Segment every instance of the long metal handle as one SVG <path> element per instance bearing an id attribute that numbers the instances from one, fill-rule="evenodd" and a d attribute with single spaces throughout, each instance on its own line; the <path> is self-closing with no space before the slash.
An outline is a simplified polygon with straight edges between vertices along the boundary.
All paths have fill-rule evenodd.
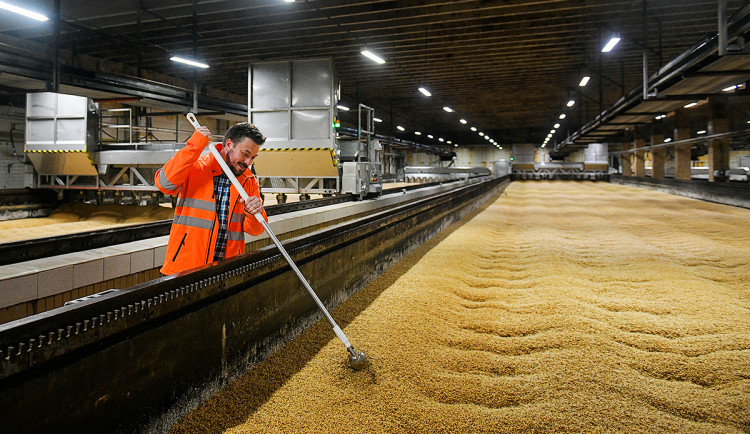
<path id="1" fill-rule="evenodd" d="M 347 348 L 352 347 L 347 338 L 342 331 L 309 284 L 271 229 L 263 217 L 260 213 L 255 213 L 254 216 L 263 227 L 267 233 L 304 286 L 332 326 L 336 335 Z M 208 146 L 210 151 L 216 159 L 224 172 L 246 202 L 250 200 L 248 194 L 240 184 L 216 148 L 211 142 Z"/>

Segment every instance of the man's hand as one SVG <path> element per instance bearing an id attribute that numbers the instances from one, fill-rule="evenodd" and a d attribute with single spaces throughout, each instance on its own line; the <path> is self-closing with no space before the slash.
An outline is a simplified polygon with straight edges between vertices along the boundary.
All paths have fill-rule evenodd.
<path id="1" fill-rule="evenodd" d="M 243 204 L 245 211 L 249 215 L 253 215 L 259 213 L 263 210 L 263 205 L 261 200 L 256 196 L 250 196 L 247 202 L 242 198 L 239 199 L 242 204 Z"/>
<path id="2" fill-rule="evenodd" d="M 196 131 L 207 137 L 210 142 L 212 138 L 212 134 L 209 128 L 204 126 L 200 126 L 199 128 L 196 128 Z"/>

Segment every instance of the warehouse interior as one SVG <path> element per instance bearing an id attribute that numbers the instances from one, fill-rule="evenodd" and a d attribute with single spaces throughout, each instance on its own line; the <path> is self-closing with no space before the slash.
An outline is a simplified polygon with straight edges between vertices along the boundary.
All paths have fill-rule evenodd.
<path id="1" fill-rule="evenodd" d="M 10 0 L 0 5 L 0 416 L 10 432 L 334 432 L 360 430 L 394 432 L 673 431 L 750 431 L 750 142 L 750 3 L 742 0 L 462 0 L 458 1 L 210 0 L 171 1 Z M 266 138 L 252 167 L 268 220 L 261 235 L 244 234 L 244 253 L 171 275 L 163 275 L 171 229 L 179 225 L 187 188 L 166 194 L 159 178 L 201 125 L 207 127 L 218 144 L 232 124 L 252 122 Z M 199 157 L 220 159 L 209 144 Z"/>

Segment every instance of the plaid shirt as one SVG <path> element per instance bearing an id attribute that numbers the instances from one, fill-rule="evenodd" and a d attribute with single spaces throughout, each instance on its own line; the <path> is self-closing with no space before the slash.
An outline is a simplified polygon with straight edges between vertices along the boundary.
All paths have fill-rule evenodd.
<path id="1" fill-rule="evenodd" d="M 228 178 L 225 174 L 214 176 L 214 196 L 216 203 L 216 212 L 218 217 L 219 225 L 213 261 L 224 259 L 226 248 L 227 240 L 228 224 L 230 191 L 230 182 Z"/>

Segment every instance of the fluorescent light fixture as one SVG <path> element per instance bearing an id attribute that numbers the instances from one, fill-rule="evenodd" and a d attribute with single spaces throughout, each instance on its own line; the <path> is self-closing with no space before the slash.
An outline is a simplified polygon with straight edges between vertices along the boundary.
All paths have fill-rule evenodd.
<path id="1" fill-rule="evenodd" d="M 405 128 L 399 125 L 398 127 L 397 125 L 397 129 L 401 131 L 405 131 Z"/>
<path id="2" fill-rule="evenodd" d="M 705 130 L 701 130 L 697 131 L 697 134 L 702 135 L 702 134 L 706 134 L 707 131 Z"/>
<path id="3" fill-rule="evenodd" d="M 367 49 L 361 49 L 361 54 L 379 64 L 383 64 L 387 62 L 382 58 L 378 56 L 378 55 Z"/>
<path id="4" fill-rule="evenodd" d="M 621 39 L 618 37 L 612 37 L 602 49 L 602 52 L 609 52 L 618 44 Z"/>
<path id="5" fill-rule="evenodd" d="M 733 90 L 737 89 L 738 86 L 737 85 L 733 85 L 726 88 L 722 89 L 722 91 L 727 92 L 733 91 Z"/>
<path id="6" fill-rule="evenodd" d="M 432 95 L 427 89 L 423 87 L 419 87 L 418 90 L 424 95 L 428 97 L 432 96 Z"/>
<path id="7" fill-rule="evenodd" d="M 427 137 L 431 139 L 435 138 L 433 136 L 433 135 L 428 134 L 428 136 Z"/>
<path id="8" fill-rule="evenodd" d="M 481 136 L 484 136 L 484 133 L 483 132 L 479 132 L 480 137 Z"/>
<path id="9" fill-rule="evenodd" d="M 669 138 L 666 138 L 665 140 L 664 138 L 664 143 L 672 142 L 670 141 L 673 139 Z"/>
<path id="10" fill-rule="evenodd" d="M 560 114 L 559 116 L 559 120 L 560 118 L 561 120 L 566 118 L 566 114 L 562 113 L 564 114 Z"/>
<path id="11" fill-rule="evenodd" d="M 4 2 L 0 1 L 0 9 L 8 10 L 8 11 L 28 17 L 41 22 L 48 21 L 49 18 L 43 15 L 11 4 Z"/>
<path id="12" fill-rule="evenodd" d="M 685 108 L 689 108 L 693 107 L 697 105 L 697 102 L 694 102 L 687 104 L 683 107 Z"/>
<path id="13" fill-rule="evenodd" d="M 458 144 L 455 144 L 454 147 L 458 147 Z"/>
<path id="14" fill-rule="evenodd" d="M 579 83 L 580 88 L 581 87 L 585 87 L 589 81 L 590 79 L 590 77 L 588 76 L 584 76 Z"/>
<path id="15" fill-rule="evenodd" d="M 554 129 L 550 130 L 550 134 L 554 134 L 556 131 L 557 130 Z"/>
<path id="16" fill-rule="evenodd" d="M 373 118 L 374 122 L 383 122 L 382 119 L 375 117 Z"/>
<path id="17" fill-rule="evenodd" d="M 460 122 L 462 124 L 467 124 L 467 121 L 464 119 L 460 119 L 459 123 Z"/>
<path id="18" fill-rule="evenodd" d="M 478 130 L 476 129 L 478 128 L 474 127 L 469 128 L 471 129 L 471 131 L 475 132 Z"/>
<path id="19" fill-rule="evenodd" d="M 423 134 L 419 131 L 415 131 L 414 135 L 415 134 L 416 135 L 420 135 Z"/>
<path id="20" fill-rule="evenodd" d="M 450 113 L 454 111 L 452 108 L 445 106 L 444 105 L 443 110 Z"/>
<path id="21" fill-rule="evenodd" d="M 351 108 L 341 105 L 337 105 L 336 107 L 341 110 L 345 111 L 349 111 L 350 109 Z"/>
<path id="22" fill-rule="evenodd" d="M 449 140 L 445 143 L 449 144 L 452 144 L 452 141 Z"/>
<path id="23" fill-rule="evenodd" d="M 200 68 L 209 68 L 209 65 L 195 60 L 190 59 L 177 56 L 173 56 L 169 59 L 175 62 L 181 63 Z"/>
<path id="24" fill-rule="evenodd" d="M 441 142 L 444 142 L 444 139 L 442 138 L 437 139 Z"/>
<path id="25" fill-rule="evenodd" d="M 555 123 L 553 127 L 556 129 L 560 127 L 560 123 Z"/>
<path id="26" fill-rule="evenodd" d="M 567 107 L 571 107 L 575 104 L 575 100 L 572 99 L 567 102 Z"/>

